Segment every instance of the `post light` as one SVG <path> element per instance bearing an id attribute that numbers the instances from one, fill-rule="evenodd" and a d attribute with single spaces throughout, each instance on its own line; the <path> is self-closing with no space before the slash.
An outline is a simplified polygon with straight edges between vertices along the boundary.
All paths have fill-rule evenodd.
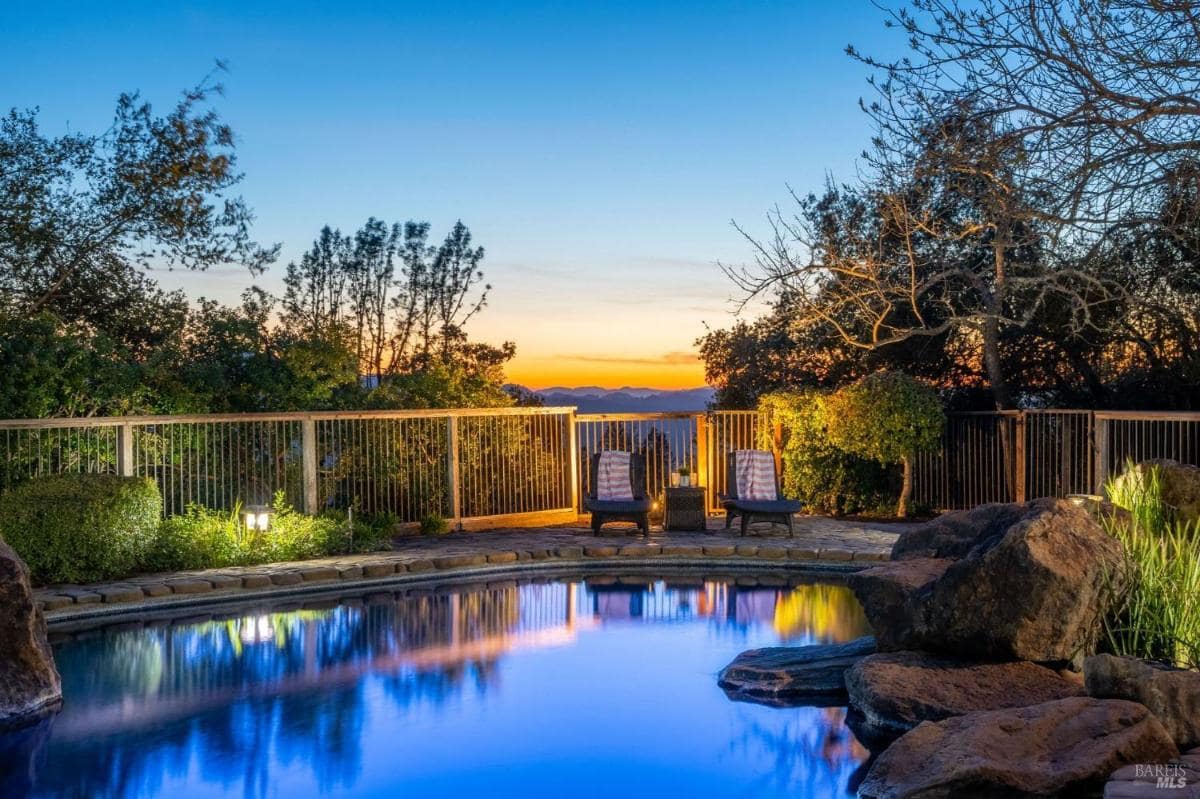
<path id="1" fill-rule="evenodd" d="M 243 510 L 243 520 L 246 531 L 262 533 L 269 530 L 271 522 L 271 509 L 269 506 L 257 505 L 252 506 L 246 506 Z"/>
<path id="2" fill-rule="evenodd" d="M 269 616 L 263 615 L 262 616 L 242 618 L 240 629 L 240 637 L 243 643 L 250 644 L 269 641 L 275 636 L 272 621 Z"/>

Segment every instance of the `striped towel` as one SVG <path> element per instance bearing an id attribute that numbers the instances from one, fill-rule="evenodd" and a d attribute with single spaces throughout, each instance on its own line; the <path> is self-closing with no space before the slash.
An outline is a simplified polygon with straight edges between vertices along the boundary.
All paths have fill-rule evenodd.
<path id="1" fill-rule="evenodd" d="M 772 453 L 759 450 L 736 450 L 735 457 L 737 495 L 739 499 L 764 501 L 772 501 L 777 499 L 774 458 Z"/>
<path id="2" fill-rule="evenodd" d="M 603 451 L 600 455 L 598 466 L 597 483 L 597 499 L 604 501 L 629 501 L 633 500 L 632 486 L 630 468 L 630 454 L 626 452 L 614 451 Z"/>

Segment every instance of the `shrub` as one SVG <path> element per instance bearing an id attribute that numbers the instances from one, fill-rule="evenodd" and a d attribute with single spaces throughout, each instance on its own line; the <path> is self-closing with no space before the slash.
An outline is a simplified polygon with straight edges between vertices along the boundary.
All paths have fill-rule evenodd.
<path id="1" fill-rule="evenodd" d="M 1128 511 L 1128 515 L 1114 514 L 1101 517 L 1105 528 L 1122 543 L 1124 552 L 1123 572 L 1119 583 L 1122 587 L 1115 611 L 1105 622 L 1107 648 L 1116 654 L 1168 662 L 1178 666 L 1200 667 L 1200 532 L 1194 524 L 1170 518 L 1162 498 L 1161 480 L 1152 468 L 1140 481 L 1109 482 L 1107 490 L 1114 504 Z"/>
<path id="2" fill-rule="evenodd" d="M 875 509 L 889 500 L 894 479 L 887 467 L 844 452 L 831 444 L 826 431 L 826 394 L 818 391 L 770 393 L 760 398 L 759 410 L 763 418 L 758 446 L 771 450 L 774 425 L 779 424 L 784 432 L 781 481 L 784 494 L 799 500 L 810 510 L 839 515 Z"/>
<path id="3" fill-rule="evenodd" d="M 191 505 L 184 514 L 162 520 L 145 562 L 146 571 L 165 571 L 210 568 L 240 564 L 244 562 L 239 544 L 240 521 L 237 509 L 234 513 L 215 511 L 201 506 Z"/>
<path id="4" fill-rule="evenodd" d="M 332 511 L 323 512 L 322 517 L 335 523 L 323 546 L 325 554 L 344 554 L 366 552 L 377 550 L 394 536 L 399 521 L 394 514 L 386 513 L 369 516 L 365 516 L 343 511 Z"/>
<path id="5" fill-rule="evenodd" d="M 309 516 L 295 510 L 280 492 L 273 498 L 271 527 L 263 533 L 244 530 L 240 506 L 231 512 L 213 510 L 202 506 L 190 506 L 185 514 L 163 520 L 146 563 L 146 569 L 156 571 L 207 568 L 305 559 L 323 555 L 370 551 L 391 537 L 395 524 L 394 516 L 384 515 L 370 519 L 339 511 L 329 511 L 319 516 Z"/>
<path id="6" fill-rule="evenodd" d="M 886 371 L 872 374 L 838 390 L 827 398 L 825 418 L 830 443 L 846 452 L 884 464 L 902 464 L 903 482 L 897 508 L 898 517 L 907 517 L 912 487 L 912 460 L 918 453 L 935 449 L 939 444 L 946 421 L 936 392 L 902 372 Z"/>
<path id="7" fill-rule="evenodd" d="M 101 474 L 66 474 L 38 478 L 11 489 L 0 497 L 0 534 L 26 562 L 36 584 L 98 581 L 130 574 L 140 565 L 152 543 L 161 518 L 162 501 L 158 486 L 150 479 Z"/>
<path id="8" fill-rule="evenodd" d="M 432 513 L 424 515 L 420 522 L 420 530 L 422 535 L 440 535 L 449 532 L 449 525 L 446 519 L 439 514 Z"/>

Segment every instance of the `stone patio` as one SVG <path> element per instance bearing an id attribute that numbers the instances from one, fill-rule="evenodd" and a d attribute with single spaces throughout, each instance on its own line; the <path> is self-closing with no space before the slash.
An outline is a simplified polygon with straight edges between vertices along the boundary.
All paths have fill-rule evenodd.
<path id="1" fill-rule="evenodd" d="M 566 566 L 611 558 L 614 563 L 720 561 L 733 563 L 812 565 L 853 569 L 855 564 L 887 559 L 896 536 L 910 524 L 845 521 L 822 517 L 797 517 L 795 537 L 788 537 L 785 527 L 763 523 L 751 525 L 748 536 L 724 528 L 724 518 L 711 517 L 706 531 L 666 531 L 653 526 L 649 537 L 640 536 L 632 525 L 610 525 L 594 537 L 583 516 L 575 526 L 500 529 L 438 536 L 407 536 L 394 539 L 390 550 L 293 562 L 139 576 L 107 583 L 50 586 L 38 589 L 35 595 L 49 621 L 132 612 L 193 602 L 208 602 L 296 590 L 310 584 L 328 589 L 330 583 L 358 583 L 401 579 L 400 575 L 468 575 L 474 572 L 484 573 L 523 561 L 552 561 Z"/>

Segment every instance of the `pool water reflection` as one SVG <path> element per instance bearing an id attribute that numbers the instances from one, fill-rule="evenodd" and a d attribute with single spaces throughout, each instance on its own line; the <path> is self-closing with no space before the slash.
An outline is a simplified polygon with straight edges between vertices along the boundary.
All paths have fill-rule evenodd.
<path id="1" fill-rule="evenodd" d="M 374 594 L 295 610 L 258 609 L 222 618 L 79 634 L 56 642 L 55 652 L 64 682 L 65 710 L 51 722 L 7 739 L 8 788 L 39 797 L 299 797 L 316 795 L 433 797 L 588 796 L 822 797 L 843 795 L 867 754 L 844 725 L 845 708 L 774 709 L 729 701 L 715 683 L 715 672 L 749 646 L 850 641 L 868 630 L 860 608 L 844 586 L 818 583 L 789 588 L 745 588 L 727 580 L 586 579 Z"/>

